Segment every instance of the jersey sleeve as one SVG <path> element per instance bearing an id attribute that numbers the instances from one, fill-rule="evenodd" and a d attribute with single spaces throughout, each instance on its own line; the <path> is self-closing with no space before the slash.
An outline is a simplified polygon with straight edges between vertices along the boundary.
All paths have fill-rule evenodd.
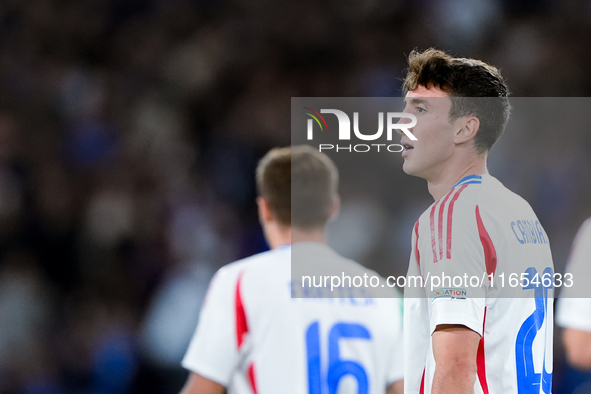
<path id="1" fill-rule="evenodd" d="M 557 305 L 557 314 L 556 319 L 559 326 L 583 330 L 591 332 L 591 298 L 589 298 L 588 288 L 591 283 L 591 218 L 585 221 L 579 230 L 574 240 L 569 259 L 566 268 L 566 274 L 572 275 L 573 286 L 568 287 L 566 281 L 567 276 L 565 275 L 564 287 L 561 290 L 560 299 Z"/>
<path id="2" fill-rule="evenodd" d="M 558 301 L 557 308 L 557 314 L 556 319 L 557 325 L 567 328 L 571 328 L 591 332 L 591 298 L 562 298 Z"/>
<path id="3" fill-rule="evenodd" d="M 434 259 L 435 263 L 428 265 L 430 278 L 426 283 L 430 305 L 430 334 L 434 332 L 437 326 L 445 324 L 463 325 L 476 332 L 482 336 L 486 296 L 486 288 L 488 284 L 487 271 L 492 262 L 488 260 L 494 252 L 494 246 L 484 226 L 478 204 L 460 199 L 453 205 L 448 205 L 439 223 L 444 234 L 440 249 L 435 251 L 440 260 Z"/>
<path id="4" fill-rule="evenodd" d="M 238 275 L 227 268 L 222 268 L 212 279 L 201 311 L 198 324 L 187 351 L 181 363 L 183 367 L 191 371 L 227 387 L 230 381 L 232 373 L 236 367 L 239 357 L 239 351 L 236 336 L 236 312 L 235 297 L 237 289 Z"/>

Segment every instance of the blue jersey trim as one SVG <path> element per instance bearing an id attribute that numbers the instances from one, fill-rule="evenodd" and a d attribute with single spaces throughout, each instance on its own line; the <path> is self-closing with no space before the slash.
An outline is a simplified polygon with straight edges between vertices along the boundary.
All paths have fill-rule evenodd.
<path id="1" fill-rule="evenodd" d="M 452 189 L 462 184 L 467 183 L 465 184 L 472 183 L 481 183 L 482 176 L 478 175 L 470 175 L 463 178 L 457 183 L 452 187 Z"/>

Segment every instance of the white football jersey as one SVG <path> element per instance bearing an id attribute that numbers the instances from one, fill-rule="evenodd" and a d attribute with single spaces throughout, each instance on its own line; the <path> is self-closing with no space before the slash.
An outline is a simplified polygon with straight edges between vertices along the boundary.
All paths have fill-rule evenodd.
<path id="1" fill-rule="evenodd" d="M 284 246 L 228 265 L 219 270 L 212 280 L 201 313 L 198 325 L 182 364 L 187 369 L 225 386 L 230 394 L 260 394 L 385 393 L 386 387 L 403 377 L 402 325 L 401 298 L 296 298 L 305 292 L 300 285 L 291 281 L 291 247 Z M 305 248 L 314 261 L 309 263 L 345 268 L 347 273 L 376 274 L 353 261 L 342 258 L 326 245 L 313 243 L 297 243 L 292 248 Z"/>
<path id="2" fill-rule="evenodd" d="M 591 298 L 589 298 L 589 291 L 580 286 L 588 286 L 591 282 L 591 217 L 583 223 L 576 236 L 574 241 L 566 268 L 565 277 L 566 281 L 561 291 L 557 307 L 557 314 L 556 319 L 559 326 L 591 332 Z M 574 286 L 569 286 L 571 279 Z"/>
<path id="3" fill-rule="evenodd" d="M 437 326 L 443 324 L 457 324 L 466 326 L 481 335 L 476 361 L 478 369 L 474 393 L 551 393 L 552 367 L 553 292 L 550 277 L 553 273 L 553 264 L 547 236 L 529 204 L 490 175 L 472 175 L 464 178 L 423 213 L 415 225 L 412 238 L 412 250 L 405 292 L 404 322 L 405 332 L 405 394 L 430 393 L 436 365 L 433 355 L 431 336 Z M 424 286 L 408 287 L 411 277 L 422 277 Z"/>

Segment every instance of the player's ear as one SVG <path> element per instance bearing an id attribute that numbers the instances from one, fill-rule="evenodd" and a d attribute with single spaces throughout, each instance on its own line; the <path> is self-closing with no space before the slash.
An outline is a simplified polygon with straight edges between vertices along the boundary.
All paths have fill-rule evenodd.
<path id="1" fill-rule="evenodd" d="M 454 142 L 457 144 L 462 144 L 467 142 L 471 140 L 475 137 L 480 125 L 479 119 L 475 116 L 467 116 L 461 118 L 458 126 L 461 126 L 457 130 L 454 136 Z"/>
<path id="2" fill-rule="evenodd" d="M 263 197 L 259 196 L 256 200 L 258 208 L 259 221 L 262 223 L 267 223 L 273 220 L 274 216 L 272 211 L 267 200 Z"/>
<path id="3" fill-rule="evenodd" d="M 335 220 L 338 216 L 340 209 L 340 197 L 341 196 L 337 195 L 333 198 L 333 200 L 330 213 L 329 220 Z"/>

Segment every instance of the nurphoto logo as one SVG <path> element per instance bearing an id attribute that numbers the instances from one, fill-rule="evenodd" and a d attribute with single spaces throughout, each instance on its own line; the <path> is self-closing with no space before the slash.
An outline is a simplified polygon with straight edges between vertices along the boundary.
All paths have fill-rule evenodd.
<path id="1" fill-rule="evenodd" d="M 365 134 L 360 131 L 359 122 L 359 112 L 353 112 L 353 133 L 356 138 L 363 141 L 375 141 L 382 137 L 385 128 L 387 141 L 393 141 L 394 130 L 399 130 L 406 135 L 412 140 L 416 141 L 417 139 L 409 129 L 413 127 L 417 124 L 417 119 L 415 115 L 407 113 L 395 112 L 378 112 L 378 130 L 372 134 Z M 338 122 L 338 141 L 351 141 L 351 122 L 349 116 L 343 111 L 336 109 L 320 109 L 320 112 L 308 107 L 303 107 L 306 111 L 303 113 L 310 117 L 307 122 L 307 140 L 314 140 L 314 126 L 316 123 L 321 132 L 328 132 L 329 128 L 325 118 L 322 114 L 330 114 L 335 115 Z M 325 144 L 323 143 L 319 145 L 319 151 L 329 150 L 355 152 L 368 152 L 374 150 L 380 152 L 381 147 L 390 152 L 401 152 L 405 149 L 399 144 L 388 144 L 382 143 L 341 145 L 337 144 Z M 400 123 L 401 119 L 408 119 L 408 122 Z"/>

